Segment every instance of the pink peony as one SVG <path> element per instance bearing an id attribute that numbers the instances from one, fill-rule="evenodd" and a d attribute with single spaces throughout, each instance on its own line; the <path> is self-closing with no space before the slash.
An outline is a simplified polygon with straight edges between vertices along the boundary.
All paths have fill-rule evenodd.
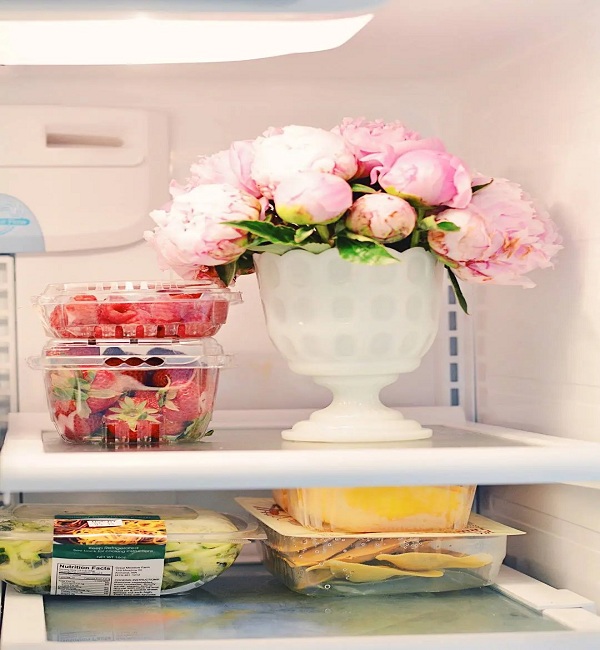
<path id="1" fill-rule="evenodd" d="M 275 190 L 282 180 L 299 172 L 323 172 L 335 175 L 347 180 L 353 177 L 357 168 L 356 160 L 341 136 L 319 128 L 292 125 L 274 130 L 270 130 L 255 141 L 254 148 L 255 155 L 251 167 L 251 175 L 262 195 L 273 200 Z"/>
<path id="2" fill-rule="evenodd" d="M 144 232 L 144 238 L 156 249 L 160 268 L 164 269 L 171 268 L 184 278 L 195 278 L 198 267 L 225 264 L 235 260 L 244 252 L 247 245 L 247 233 L 222 222 L 237 220 L 260 220 L 261 205 L 256 198 L 232 186 L 225 184 L 206 184 L 193 188 L 187 192 L 175 195 L 168 210 L 155 210 L 150 215 L 157 224 L 155 230 Z"/>
<path id="3" fill-rule="evenodd" d="M 332 132 L 341 135 L 356 158 L 358 163 L 358 168 L 354 178 L 359 179 L 370 178 L 370 182 L 376 182 L 378 173 L 390 166 L 402 154 L 415 149 L 429 149 L 445 151 L 444 146 L 439 140 L 432 138 L 422 140 L 418 133 L 407 129 L 400 121 L 385 122 L 381 120 L 369 121 L 363 118 L 344 118 L 340 125 L 333 128 Z"/>
<path id="4" fill-rule="evenodd" d="M 352 205 L 352 189 L 346 180 L 332 174 L 317 172 L 302 172 L 286 178 L 281 181 L 275 190 L 274 197 L 276 212 L 283 221 L 297 225 L 320 224 L 327 224 L 335 221 Z"/>
<path id="5" fill-rule="evenodd" d="M 446 210 L 436 216 L 436 221 L 451 221 L 460 227 L 460 231 L 444 231 L 432 230 L 427 234 L 431 249 L 450 264 L 458 278 L 468 281 L 532 287 L 534 283 L 524 275 L 537 268 L 552 267 L 551 258 L 562 248 L 560 238 L 553 223 L 545 212 L 535 207 L 530 197 L 524 193 L 519 185 L 504 179 L 495 179 L 490 185 L 476 192 L 466 209 Z"/>
<path id="6" fill-rule="evenodd" d="M 405 199 L 384 193 L 376 193 L 374 194 L 365 194 L 354 202 L 347 217 L 345 222 L 347 229 L 355 233 L 376 239 L 381 242 L 392 243 L 405 238 L 412 232 L 416 224 L 417 215 L 413 207 Z"/>
<path id="7" fill-rule="evenodd" d="M 194 187 L 207 184 L 227 184 L 237 188 L 257 198 L 262 197 L 250 175 L 250 169 L 254 156 L 254 145 L 252 140 L 232 142 L 230 148 L 208 156 L 201 156 L 190 168 L 191 176 L 184 187 L 174 182 L 171 183 L 171 191 L 173 195 L 185 193 Z"/>
<path id="8" fill-rule="evenodd" d="M 456 157 L 444 151 L 424 150 L 417 150 L 401 155 L 379 178 L 380 185 L 389 193 L 408 198 L 415 198 L 430 206 L 445 205 L 449 207 L 460 208 L 466 207 L 472 197 L 471 184 L 471 175 L 462 161 Z"/>

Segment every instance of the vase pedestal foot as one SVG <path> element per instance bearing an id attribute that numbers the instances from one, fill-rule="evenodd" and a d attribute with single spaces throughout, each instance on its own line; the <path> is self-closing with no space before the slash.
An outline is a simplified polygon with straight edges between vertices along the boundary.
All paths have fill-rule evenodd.
<path id="1" fill-rule="evenodd" d="M 365 420 L 361 420 L 344 418 L 319 417 L 320 411 L 313 413 L 309 419 L 297 423 L 290 429 L 282 431 L 282 438 L 289 441 L 306 442 L 345 443 L 368 443 L 405 441 L 426 439 L 432 437 L 432 430 L 421 426 L 417 421 L 404 419 L 401 414 L 391 409 L 391 417 L 376 417 Z"/>

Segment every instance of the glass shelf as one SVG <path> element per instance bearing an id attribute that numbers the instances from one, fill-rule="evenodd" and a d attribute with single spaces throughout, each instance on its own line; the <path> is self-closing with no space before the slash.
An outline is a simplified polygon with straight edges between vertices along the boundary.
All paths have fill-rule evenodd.
<path id="1" fill-rule="evenodd" d="M 204 587 L 184 595 L 159 598 L 85 598 L 51 597 L 17 593 L 10 586 L 6 592 L 2 650 L 185 650 L 305 650 L 307 646 L 329 650 L 387 650 L 407 648 L 414 650 L 504 650 L 508 647 L 520 647 L 530 650 L 588 650 L 596 647 L 600 636 L 600 618 L 588 609 L 591 603 L 566 590 L 558 590 L 503 566 L 496 585 L 463 591 L 405 596 L 357 597 L 328 596 L 312 597 L 296 594 L 285 588 L 260 565 L 236 563 L 231 569 Z"/>
<path id="2" fill-rule="evenodd" d="M 227 420 L 214 422 L 215 434 L 205 442 L 155 449 L 113 450 L 63 443 L 46 414 L 11 413 L 5 444 L 0 457 L 0 489 L 6 495 L 17 492 L 50 492 L 71 491 L 75 486 L 80 491 L 129 491 L 152 490 L 159 484 L 162 490 L 260 490 L 284 487 L 375 485 L 521 484 L 600 480 L 600 444 L 538 434 L 467 422 L 445 424 L 439 421 L 430 425 L 434 432 L 432 439 L 411 442 L 337 445 L 283 441 L 280 435 L 286 412 L 268 420 L 264 412 L 243 412 L 236 414 L 230 411 Z"/>

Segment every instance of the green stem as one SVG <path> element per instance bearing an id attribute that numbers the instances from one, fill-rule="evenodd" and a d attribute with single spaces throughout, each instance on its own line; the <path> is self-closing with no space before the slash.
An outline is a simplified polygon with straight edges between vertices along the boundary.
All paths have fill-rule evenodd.
<path id="1" fill-rule="evenodd" d="M 330 236 L 328 227 L 329 226 L 320 224 L 321 225 L 316 225 L 316 229 L 319 235 L 324 243 L 330 244 Z"/>
<path id="2" fill-rule="evenodd" d="M 421 208 L 417 207 L 416 209 L 417 217 L 415 227 L 412 233 L 410 245 L 411 248 L 418 246 L 420 237 L 420 233 L 421 223 L 424 216 L 424 212 Z"/>

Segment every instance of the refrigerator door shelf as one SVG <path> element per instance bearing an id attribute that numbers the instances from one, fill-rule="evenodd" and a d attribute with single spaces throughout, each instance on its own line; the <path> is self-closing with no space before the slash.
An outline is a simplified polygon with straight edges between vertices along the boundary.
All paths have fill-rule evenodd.
<path id="1" fill-rule="evenodd" d="M 438 595 L 434 598 L 371 598 L 372 616 L 357 617 L 351 613 L 369 605 L 361 598 L 312 599 L 288 592 L 257 566 L 235 566 L 228 573 L 229 578 L 197 592 L 188 599 L 108 599 L 44 600 L 42 596 L 18 593 L 7 587 L 2 632 L 2 650 L 68 650 L 134 650 L 139 647 L 158 650 L 259 650 L 284 647 L 303 649 L 309 643 L 328 650 L 413 648 L 417 650 L 459 649 L 464 650 L 504 650 L 508 646 L 534 650 L 591 649 L 600 643 L 600 617 L 584 608 L 588 601 L 569 592 L 567 607 L 562 592 L 505 567 L 501 571 L 496 589 L 472 590 Z M 432 608 L 440 613 L 438 617 L 426 613 Z M 520 596 L 520 590 L 528 591 L 525 599 Z"/>
<path id="2" fill-rule="evenodd" d="M 574 440 L 462 421 L 459 410 L 433 407 L 420 410 L 402 409 L 408 417 L 415 417 L 435 430 L 432 439 L 399 443 L 357 444 L 342 445 L 288 442 L 281 439 L 281 428 L 292 424 L 299 412 L 281 411 L 231 411 L 215 415 L 211 426 L 216 433 L 205 442 L 148 450 L 107 450 L 91 446 L 66 444 L 61 441 L 46 413 L 10 413 L 7 436 L 0 457 L 0 490 L 5 496 L 19 492 L 104 491 L 153 490 L 159 484 L 162 490 L 259 490 L 286 487 L 477 484 L 481 485 L 542 484 L 576 481 L 600 481 L 600 443 Z"/>

